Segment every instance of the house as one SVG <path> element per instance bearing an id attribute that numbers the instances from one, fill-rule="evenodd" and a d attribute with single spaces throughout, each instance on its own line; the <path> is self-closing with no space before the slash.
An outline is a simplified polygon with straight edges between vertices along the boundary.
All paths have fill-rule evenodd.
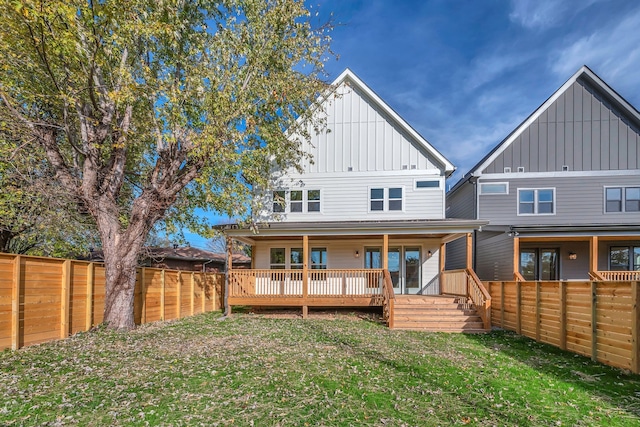
<path id="1" fill-rule="evenodd" d="M 640 280 L 640 146 L 640 113 L 622 97 L 587 67 L 583 66 L 532 114 L 469 171 L 447 194 L 447 218 L 489 220 L 489 225 L 474 233 L 474 263 L 478 276 L 483 280 L 584 280 L 595 279 L 618 280 Z M 462 265 L 464 250 L 458 242 L 449 246 L 448 268 Z"/>
<path id="2" fill-rule="evenodd" d="M 227 256 L 224 254 L 216 253 L 193 247 L 183 247 L 175 246 L 171 248 L 167 247 L 147 247 L 143 248 L 139 265 L 145 267 L 189 271 L 224 272 L 226 268 Z M 233 254 L 233 268 L 242 269 L 251 267 L 251 258 L 243 254 Z M 102 250 L 91 250 L 89 257 L 85 258 L 86 260 L 100 262 L 104 261 Z"/>
<path id="3" fill-rule="evenodd" d="M 454 170 L 454 166 L 351 71 L 347 69 L 332 83 L 332 89 L 322 102 L 327 120 L 327 129 L 314 135 L 302 148 L 313 157 L 302 164 L 302 173 L 292 170 L 273 175 L 274 187 L 262 195 L 267 198 L 267 210 L 254 213 L 258 222 L 257 234 L 252 229 L 235 226 L 223 227 L 227 237 L 252 245 L 253 270 L 230 272 L 228 305 L 301 306 L 305 316 L 309 306 L 385 306 L 385 312 L 393 302 L 399 314 L 401 305 L 416 302 L 403 296 L 452 294 L 467 298 L 467 280 L 474 282 L 469 288 L 481 287 L 473 272 L 465 267 L 457 272 L 444 272 L 444 246 L 446 242 L 467 237 L 487 221 L 445 218 L 445 180 Z M 477 291 L 477 304 L 482 307 L 488 294 Z"/>

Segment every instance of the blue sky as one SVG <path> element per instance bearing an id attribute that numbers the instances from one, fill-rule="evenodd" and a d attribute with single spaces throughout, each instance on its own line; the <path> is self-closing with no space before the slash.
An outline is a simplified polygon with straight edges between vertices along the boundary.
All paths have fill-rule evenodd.
<path id="1" fill-rule="evenodd" d="M 388 0 L 312 0 L 307 3 L 325 19 L 333 11 L 335 25 L 332 47 L 339 58 L 326 63 L 330 81 L 348 67 L 355 73 L 459 169 L 448 184 L 452 186 L 460 175 L 465 173 L 489 150 L 506 136 L 583 65 L 587 65 L 634 106 L 640 109 L 640 0 L 424 0 L 420 1 Z M 205 239 L 189 236 L 192 245 L 204 247 Z"/>

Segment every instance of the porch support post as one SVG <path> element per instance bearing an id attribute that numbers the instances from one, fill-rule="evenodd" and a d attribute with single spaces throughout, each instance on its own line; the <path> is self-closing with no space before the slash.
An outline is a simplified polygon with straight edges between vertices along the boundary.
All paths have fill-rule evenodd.
<path id="1" fill-rule="evenodd" d="M 473 256 L 472 247 L 472 234 L 467 232 L 466 237 L 466 268 L 471 271 L 473 265 L 472 260 Z"/>
<path id="2" fill-rule="evenodd" d="M 255 259 L 256 249 L 256 245 L 252 245 L 251 248 L 251 269 L 255 269 Z"/>
<path id="3" fill-rule="evenodd" d="M 302 311 L 303 318 L 307 318 L 308 314 L 307 297 L 308 299 L 308 268 L 309 246 L 309 239 L 307 235 L 303 235 L 303 260 L 302 283 L 302 298 L 303 302 Z"/>
<path id="4" fill-rule="evenodd" d="M 591 236 L 590 243 L 590 258 L 589 269 L 591 274 L 597 274 L 598 268 L 598 236 Z"/>
<path id="5" fill-rule="evenodd" d="M 383 269 L 388 270 L 388 263 L 389 237 L 386 233 L 385 235 L 384 233 L 383 238 L 382 259 Z"/>
<path id="6" fill-rule="evenodd" d="M 444 274 L 446 262 L 446 243 L 442 242 L 440 243 L 439 254 L 439 293 L 442 294 L 442 290 L 444 277 Z"/>
<path id="7" fill-rule="evenodd" d="M 233 249 L 231 236 L 226 238 L 227 255 L 225 284 L 224 299 L 225 312 L 225 316 L 232 316 L 232 308 L 228 302 L 229 293 L 231 286 L 231 279 L 233 264 L 232 266 L 233 253 Z M 191 304 L 192 308 L 192 315 L 193 313 L 193 308 L 194 288 L 193 284 L 194 278 L 193 272 L 191 277 L 192 283 L 191 296 L 192 300 Z M 254 256 L 252 251 L 252 261 Z"/>
<path id="8" fill-rule="evenodd" d="M 519 268 L 520 248 L 520 244 L 519 237 L 514 237 L 513 240 L 513 266 L 514 278 L 518 278 L 519 276 Z"/>

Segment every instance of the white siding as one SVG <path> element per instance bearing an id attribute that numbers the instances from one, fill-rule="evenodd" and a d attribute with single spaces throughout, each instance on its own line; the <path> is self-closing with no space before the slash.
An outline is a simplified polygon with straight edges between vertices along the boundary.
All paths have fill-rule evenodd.
<path id="1" fill-rule="evenodd" d="M 342 83 L 324 104 L 327 121 L 327 129 L 318 134 L 314 134 L 310 142 L 304 144 L 304 150 L 312 155 L 313 162 L 305 162 L 303 168 L 306 174 L 317 174 L 339 172 L 347 172 L 351 166 L 353 172 L 363 172 L 400 170 L 404 167 L 408 170 L 423 170 L 442 169 L 442 165 L 428 153 L 426 149 L 405 133 L 403 129 L 359 89 L 351 85 Z"/>
<path id="2" fill-rule="evenodd" d="M 283 179 L 273 187 L 294 190 L 321 190 L 321 212 L 292 213 L 288 212 L 278 215 L 277 220 L 296 222 L 367 220 L 428 219 L 444 219 L 444 177 L 437 175 L 416 174 L 415 171 L 402 171 L 392 174 L 369 174 L 355 173 L 327 174 L 310 176 L 301 175 Z M 403 211 L 370 211 L 370 188 L 403 188 Z M 416 180 L 439 181 L 439 188 L 416 188 Z M 259 216 L 264 220 L 276 220 L 270 216 L 271 203 L 267 202 L 265 211 Z"/>
<path id="3" fill-rule="evenodd" d="M 364 250 L 368 247 L 382 247 L 382 239 L 357 239 L 341 240 L 315 239 L 311 238 L 309 242 L 309 249 L 320 247 L 327 249 L 327 269 L 363 269 L 365 264 Z M 436 239 L 398 239 L 390 238 L 389 247 L 405 246 L 420 247 L 422 254 L 422 286 L 425 286 L 437 277 L 439 272 L 439 249 L 440 241 Z M 286 248 L 287 261 L 289 261 L 290 248 L 302 248 L 302 238 L 298 239 L 285 239 L 274 241 L 256 243 L 255 258 L 255 269 L 270 269 L 270 248 Z M 356 259 L 355 250 L 359 251 L 360 256 Z M 432 256 L 428 258 L 428 251 L 432 252 Z"/>

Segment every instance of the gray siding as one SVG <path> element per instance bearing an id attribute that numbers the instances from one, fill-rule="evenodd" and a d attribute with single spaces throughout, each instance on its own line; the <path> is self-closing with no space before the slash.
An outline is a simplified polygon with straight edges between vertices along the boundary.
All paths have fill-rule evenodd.
<path id="1" fill-rule="evenodd" d="M 479 195 L 479 219 L 489 219 L 492 225 L 564 225 L 597 224 L 625 224 L 640 223 L 640 212 L 626 213 L 604 213 L 604 186 L 640 186 L 640 175 L 631 176 L 619 175 L 617 176 L 579 176 L 518 178 L 489 180 L 480 178 L 478 182 L 509 182 L 509 195 Z M 553 215 L 517 215 L 518 195 L 518 188 L 555 188 L 556 203 L 555 208 L 557 212 Z"/>
<path id="2" fill-rule="evenodd" d="M 512 172 L 516 172 L 518 167 L 524 167 L 526 172 L 540 172 L 561 171 L 564 164 L 574 171 L 607 170 L 624 170 L 640 168 L 640 131 L 624 113 L 611 105 L 588 83 L 578 80 L 563 93 L 492 162 L 481 173 L 503 173 L 505 167 L 510 167 Z"/>
<path id="3" fill-rule="evenodd" d="M 589 242 L 573 241 L 562 241 L 562 237 L 558 237 L 558 241 L 554 242 L 536 243 L 531 243 L 523 242 L 520 249 L 557 249 L 559 257 L 559 276 L 561 280 L 589 280 L 589 259 L 590 253 Z M 577 259 L 571 261 L 568 257 L 570 252 L 577 254 Z"/>
<path id="4" fill-rule="evenodd" d="M 475 190 L 475 185 L 467 181 L 453 193 L 448 193 L 446 197 L 446 217 L 449 218 L 476 219 L 475 212 L 475 205 L 476 201 Z"/>
<path id="5" fill-rule="evenodd" d="M 448 270 L 461 269 L 466 268 L 466 238 L 462 238 L 446 244 L 445 261 L 445 269 Z"/>
<path id="6" fill-rule="evenodd" d="M 476 250 L 475 254 L 476 260 L 476 273 L 481 280 L 513 280 L 513 239 L 503 232 L 495 232 L 483 231 L 476 234 Z"/>

